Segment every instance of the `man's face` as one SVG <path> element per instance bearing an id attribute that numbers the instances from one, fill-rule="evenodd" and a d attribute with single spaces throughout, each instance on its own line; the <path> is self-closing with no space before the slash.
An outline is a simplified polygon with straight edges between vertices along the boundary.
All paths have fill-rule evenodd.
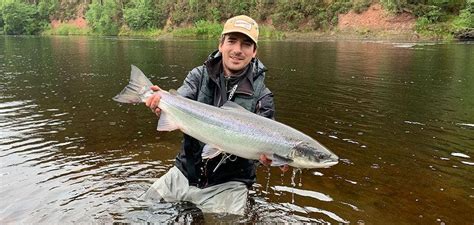
<path id="1" fill-rule="evenodd" d="M 244 69 L 256 55 L 256 49 L 253 41 L 249 37 L 244 34 L 240 33 L 230 33 L 225 35 L 224 40 L 219 45 L 219 51 L 221 52 L 223 60 L 223 66 L 225 74 L 228 75 L 236 74 Z"/>

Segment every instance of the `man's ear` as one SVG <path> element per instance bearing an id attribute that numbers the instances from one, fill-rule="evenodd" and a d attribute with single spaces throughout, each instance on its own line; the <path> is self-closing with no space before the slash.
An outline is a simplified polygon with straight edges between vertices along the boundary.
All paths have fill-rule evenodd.
<path id="1" fill-rule="evenodd" d="M 255 58 L 257 53 L 257 49 L 255 48 L 253 53 L 252 58 Z"/>

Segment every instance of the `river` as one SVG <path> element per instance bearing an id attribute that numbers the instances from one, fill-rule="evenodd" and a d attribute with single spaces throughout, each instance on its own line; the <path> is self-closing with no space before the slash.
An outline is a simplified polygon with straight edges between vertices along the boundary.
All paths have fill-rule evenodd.
<path id="1" fill-rule="evenodd" d="M 101 223 L 124 222 L 132 223 L 195 222 L 306 222 L 367 224 L 474 224 L 474 91 L 474 44 L 466 42 L 438 43 L 399 43 L 384 41 L 345 40 L 304 42 L 261 41 L 257 54 L 269 70 L 266 76 L 267 86 L 274 92 L 277 120 L 300 130 L 318 140 L 341 158 L 340 163 L 330 168 L 282 172 L 277 168 L 259 167 L 257 181 L 250 193 L 249 212 L 243 217 L 203 214 L 187 203 L 144 202 L 138 199 L 144 191 L 173 165 L 182 137 L 180 132 L 156 132 L 156 118 L 144 105 L 122 105 L 111 100 L 128 82 L 131 64 L 136 65 L 165 90 L 179 87 L 188 71 L 201 64 L 217 46 L 217 41 L 119 39 L 103 37 L 20 37 L 0 36 L 0 223 Z"/>

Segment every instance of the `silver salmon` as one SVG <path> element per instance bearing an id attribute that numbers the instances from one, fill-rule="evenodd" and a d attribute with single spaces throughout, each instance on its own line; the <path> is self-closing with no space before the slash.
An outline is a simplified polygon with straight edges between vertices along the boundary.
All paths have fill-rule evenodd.
<path id="1" fill-rule="evenodd" d="M 309 136 L 291 127 L 271 119 L 266 118 L 250 112 L 234 102 L 228 101 L 221 107 L 217 107 L 198 102 L 181 96 L 174 90 L 167 91 L 161 90 L 157 92 L 161 98 L 158 107 L 162 110 L 158 123 L 157 131 L 171 131 L 179 129 L 184 133 L 189 135 L 206 144 L 202 153 L 202 158 L 212 158 L 222 153 L 229 154 L 249 159 L 258 160 L 262 154 L 271 159 L 273 166 L 288 165 L 299 168 L 324 168 L 332 166 L 338 163 L 338 156 Z M 129 83 L 113 100 L 123 103 L 141 103 L 154 93 L 150 88 L 152 84 L 146 76 L 136 67 L 132 65 L 132 69 Z"/>

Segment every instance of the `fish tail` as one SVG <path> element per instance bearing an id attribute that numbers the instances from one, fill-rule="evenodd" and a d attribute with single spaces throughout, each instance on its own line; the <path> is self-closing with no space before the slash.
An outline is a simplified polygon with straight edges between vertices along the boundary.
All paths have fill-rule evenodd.
<path id="1" fill-rule="evenodd" d="M 150 80 L 146 77 L 142 71 L 135 66 L 131 64 L 131 71 L 130 80 L 127 86 L 117 95 L 112 100 L 123 103 L 140 103 L 145 101 L 147 97 L 151 95 L 153 92 L 151 89 L 152 84 Z"/>

